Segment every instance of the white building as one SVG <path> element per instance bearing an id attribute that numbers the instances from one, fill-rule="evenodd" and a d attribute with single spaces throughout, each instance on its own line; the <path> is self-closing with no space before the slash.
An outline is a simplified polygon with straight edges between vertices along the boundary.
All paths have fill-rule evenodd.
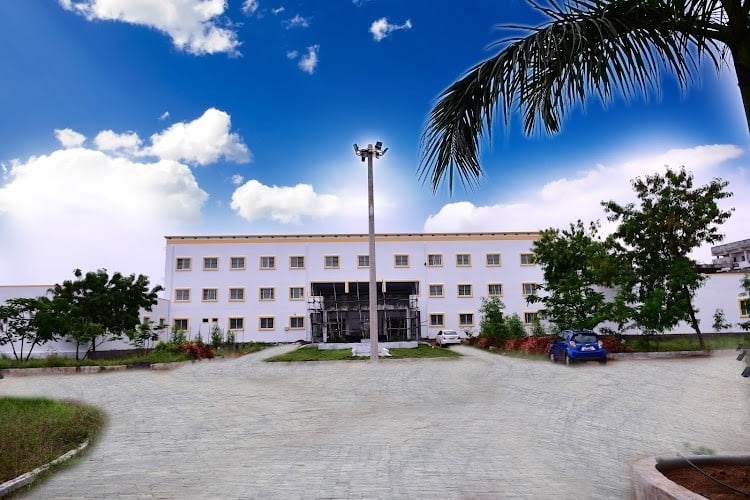
<path id="1" fill-rule="evenodd" d="M 725 270 L 743 270 L 750 273 L 750 239 L 738 241 L 732 242 L 712 247 L 711 251 L 713 258 L 713 264 Z"/>

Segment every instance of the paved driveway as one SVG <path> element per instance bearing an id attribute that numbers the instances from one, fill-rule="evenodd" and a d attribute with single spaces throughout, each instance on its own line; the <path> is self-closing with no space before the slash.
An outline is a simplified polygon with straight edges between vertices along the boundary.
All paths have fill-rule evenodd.
<path id="1" fill-rule="evenodd" d="M 750 380 L 739 377 L 740 365 L 730 352 L 703 359 L 624 361 L 570 367 L 503 357 L 461 346 L 464 357 L 457 360 L 407 360 L 297 364 L 262 363 L 268 351 L 233 360 L 197 363 L 169 372 L 140 371 L 108 374 L 6 378 L 0 381 L 0 394 L 74 398 L 98 405 L 109 414 L 109 423 L 99 443 L 77 464 L 58 473 L 32 492 L 32 498 L 106 497 L 163 498 L 627 498 L 631 495 L 629 467 L 634 460 L 653 454 L 674 454 L 702 446 L 718 451 L 749 450 Z M 272 353 L 290 349 L 277 346 Z"/>

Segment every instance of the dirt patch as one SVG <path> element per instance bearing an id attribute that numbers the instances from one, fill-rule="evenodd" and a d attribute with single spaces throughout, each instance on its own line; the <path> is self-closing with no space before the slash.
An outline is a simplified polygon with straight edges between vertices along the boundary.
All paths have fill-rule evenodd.
<path id="1" fill-rule="evenodd" d="M 672 481 L 692 491 L 712 500 L 732 500 L 736 499 L 747 500 L 750 496 L 750 465 L 701 465 L 700 469 L 722 482 L 746 493 L 742 494 L 735 492 L 708 478 L 692 467 L 685 467 L 663 472 L 664 475 Z"/>

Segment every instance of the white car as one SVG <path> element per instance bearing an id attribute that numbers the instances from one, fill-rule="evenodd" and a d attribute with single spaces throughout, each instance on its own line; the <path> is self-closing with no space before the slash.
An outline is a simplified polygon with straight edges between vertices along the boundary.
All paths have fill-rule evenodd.
<path id="1" fill-rule="evenodd" d="M 451 344 L 461 344 L 461 339 L 458 333 L 454 330 L 442 330 L 437 333 L 436 338 L 436 344 L 440 346 Z"/>

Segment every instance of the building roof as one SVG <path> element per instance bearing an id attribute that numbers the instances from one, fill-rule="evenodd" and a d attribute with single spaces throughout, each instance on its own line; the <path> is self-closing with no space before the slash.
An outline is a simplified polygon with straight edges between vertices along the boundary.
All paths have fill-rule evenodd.
<path id="1" fill-rule="evenodd" d="M 369 238 L 367 234 L 279 234 L 275 235 L 184 235 L 164 236 L 168 244 L 181 244 L 223 242 L 252 243 L 260 243 L 270 241 L 306 242 L 329 241 L 365 241 Z M 402 241 L 406 240 L 443 241 L 492 240 L 537 240 L 540 233 L 536 231 L 530 232 L 480 232 L 446 233 L 376 233 L 376 241 Z"/>

